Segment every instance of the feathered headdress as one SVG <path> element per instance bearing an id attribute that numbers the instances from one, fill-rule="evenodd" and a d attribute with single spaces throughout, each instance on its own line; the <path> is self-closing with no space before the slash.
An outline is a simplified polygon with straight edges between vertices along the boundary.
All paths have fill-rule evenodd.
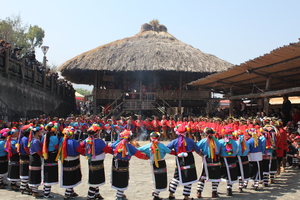
<path id="1" fill-rule="evenodd" d="M 159 167 L 158 161 L 161 160 L 161 156 L 159 147 L 158 146 L 159 142 L 160 134 L 159 132 L 153 132 L 150 134 L 150 138 L 152 145 L 151 143 L 150 149 L 153 156 L 153 160 L 157 168 L 158 167 Z"/>
<path id="2" fill-rule="evenodd" d="M 217 150 L 218 152 L 216 143 L 217 139 L 212 135 L 216 133 L 215 132 L 213 128 L 206 127 L 204 130 L 204 134 L 205 133 L 210 135 L 208 136 L 206 141 L 208 146 L 209 146 L 208 157 L 209 158 L 214 159 L 212 160 L 216 160 L 217 156 L 216 155 Z"/>
<path id="3" fill-rule="evenodd" d="M 94 159 L 95 155 L 95 140 L 94 136 L 101 128 L 100 127 L 98 124 L 94 124 L 88 129 L 88 133 L 91 132 L 94 134 L 94 135 L 90 134 L 89 135 L 86 141 L 87 146 L 86 147 L 86 156 L 89 160 L 90 161 L 93 156 Z"/>
<path id="4" fill-rule="evenodd" d="M 257 130 L 254 128 L 249 128 L 251 129 L 247 129 L 246 132 L 250 135 L 251 135 L 254 140 L 254 147 L 256 148 L 258 145 L 258 139 Z"/>
<path id="5" fill-rule="evenodd" d="M 271 133 L 273 132 L 275 133 L 279 133 L 278 132 L 277 128 L 271 125 L 268 125 L 264 126 L 263 130 L 264 136 L 266 140 L 266 149 L 273 149 L 275 146 L 275 135 Z"/>
<path id="6" fill-rule="evenodd" d="M 39 131 L 42 130 L 43 130 L 44 126 L 43 128 L 43 125 L 39 125 L 37 126 L 32 128 L 29 135 L 28 142 L 28 147 L 32 146 L 31 145 L 32 139 L 34 134 Z"/>
<path id="7" fill-rule="evenodd" d="M 69 136 L 73 135 L 75 130 L 72 126 L 67 126 L 69 127 L 64 128 L 62 132 L 64 134 L 64 138 L 62 143 L 59 149 L 59 151 L 57 155 L 56 162 L 58 159 L 59 158 L 63 164 L 65 158 L 68 156 L 67 151 L 67 140 Z"/>
<path id="8" fill-rule="evenodd" d="M 116 154 L 118 153 L 122 153 L 122 157 L 125 158 L 128 153 L 127 145 L 128 143 L 128 139 L 131 137 L 132 133 L 132 132 L 128 130 L 124 130 L 120 135 L 120 140 L 118 144 L 115 149 L 114 153 Z"/>
<path id="9" fill-rule="evenodd" d="M 224 137 L 224 143 L 225 149 L 228 155 L 230 155 L 234 153 L 232 147 L 232 140 L 230 139 L 230 135 L 231 137 L 233 132 L 232 128 L 229 127 L 225 127 L 224 132 L 225 139 Z"/>
<path id="10" fill-rule="evenodd" d="M 48 158 L 48 139 L 47 134 L 49 134 L 47 131 L 44 136 L 44 138 L 42 150 L 42 154 L 45 160 L 49 159 Z M 57 122 L 54 121 L 49 123 L 45 126 L 45 130 L 49 131 L 50 132 L 54 132 L 58 129 L 58 125 Z"/>
<path id="11" fill-rule="evenodd" d="M 178 154 L 186 152 L 186 147 L 187 143 L 186 145 L 185 137 L 187 130 L 188 127 L 187 127 L 183 125 L 180 124 L 174 128 L 175 133 L 178 135 L 178 152 L 177 152 Z"/>
<path id="12" fill-rule="evenodd" d="M 13 154 L 12 149 L 11 143 L 12 139 L 11 135 L 13 135 L 17 130 L 14 126 L 12 129 L 7 132 L 8 136 L 5 146 L 5 149 L 8 154 L 8 157 L 12 157 Z"/>

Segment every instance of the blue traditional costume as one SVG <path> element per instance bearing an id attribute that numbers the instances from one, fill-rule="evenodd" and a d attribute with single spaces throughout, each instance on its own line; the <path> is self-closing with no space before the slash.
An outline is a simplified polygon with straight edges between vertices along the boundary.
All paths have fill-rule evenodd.
<path id="1" fill-rule="evenodd" d="M 8 165 L 7 152 L 5 150 L 5 140 L 8 135 L 8 132 L 11 131 L 7 128 L 5 128 L 0 131 L 0 189 L 4 189 L 6 188 L 6 184 L 4 183 L 3 178 L 6 174 L 7 176 L 8 169 Z"/>
<path id="2" fill-rule="evenodd" d="M 19 190 L 17 184 L 18 181 L 20 181 L 20 167 L 19 154 L 17 150 L 17 136 L 18 132 L 16 128 L 12 128 L 7 139 L 5 146 L 6 150 L 8 154 L 8 174 L 7 179 L 11 182 L 11 186 L 12 190 L 17 191 Z"/>
<path id="3" fill-rule="evenodd" d="M 197 174 L 196 170 L 194 157 L 192 152 L 194 151 L 200 155 L 201 151 L 194 141 L 192 139 L 185 137 L 189 127 L 179 124 L 181 125 L 176 126 L 174 130 L 179 137 L 170 142 L 167 146 L 169 149 L 174 150 L 174 154 L 176 155 L 176 166 L 174 176 L 172 180 L 169 185 L 169 190 L 170 192 L 169 199 L 175 199 L 174 194 L 178 185 L 179 184 L 184 186 L 183 194 L 185 199 L 189 199 L 192 183 L 197 182 Z"/>
<path id="4" fill-rule="evenodd" d="M 58 151 L 59 140 L 57 136 L 54 135 L 56 131 L 58 128 L 58 124 L 55 122 L 51 122 L 45 126 L 45 130 L 47 131 L 42 140 L 43 144 L 42 153 L 44 158 L 43 165 L 42 164 L 43 170 L 42 183 L 44 186 L 44 197 L 47 198 L 51 198 L 50 194 L 51 190 L 51 186 L 54 185 L 58 184 L 58 163 L 56 159 Z"/>
<path id="5" fill-rule="evenodd" d="M 232 139 L 232 129 L 228 127 L 225 127 L 224 134 L 224 139 L 219 140 L 221 147 L 220 154 L 222 166 L 221 169 L 221 178 L 227 182 L 227 196 L 232 196 L 232 185 L 237 182 L 238 182 L 237 176 L 236 155 L 237 155 L 238 147 L 236 141 Z"/>
<path id="6" fill-rule="evenodd" d="M 61 140 L 60 145 L 59 152 L 56 159 L 60 158 L 61 162 L 60 184 L 62 188 L 66 188 L 65 193 L 65 195 L 64 199 L 70 199 L 73 197 L 78 196 L 78 194 L 74 192 L 73 188 L 81 183 L 82 175 L 80 165 L 80 160 L 79 156 L 80 154 L 84 155 L 84 148 L 74 139 L 72 139 L 74 132 L 74 128 L 72 127 L 68 127 L 63 130 L 64 138 Z"/>
<path id="7" fill-rule="evenodd" d="M 243 188 L 248 185 L 247 184 L 249 180 L 250 175 L 249 171 L 250 172 L 248 156 L 249 150 L 249 145 L 244 138 L 243 132 L 242 131 L 238 131 L 236 134 L 238 147 L 237 158 L 237 169 L 239 184 L 239 192 L 243 192 Z"/>
<path id="8" fill-rule="evenodd" d="M 42 148 L 42 144 L 38 135 L 39 133 L 43 128 L 42 126 L 37 126 L 32 129 L 28 141 L 28 146 L 30 151 L 29 160 L 29 180 L 28 184 L 33 193 L 31 194 L 36 197 L 40 197 L 44 195 L 42 195 L 38 193 L 38 188 L 41 183 L 41 166 Z"/>
<path id="9" fill-rule="evenodd" d="M 114 156 L 112 162 L 111 187 L 117 190 L 117 195 L 116 193 L 117 200 L 121 200 L 125 197 L 124 192 L 127 188 L 128 187 L 129 173 L 129 162 L 131 158 L 131 156 L 135 155 L 137 157 L 141 159 L 149 159 L 146 155 L 142 153 L 129 143 L 132 132 L 128 130 L 124 130 L 120 135 L 120 140 L 119 140 L 110 145 L 112 146 Z"/>
<path id="10" fill-rule="evenodd" d="M 208 134 L 207 138 L 205 138 L 201 140 L 197 143 L 197 145 L 201 150 L 203 154 L 204 155 L 202 160 L 203 162 L 203 166 L 202 173 L 198 181 L 197 192 L 197 197 L 200 198 L 202 197 L 202 193 L 205 183 L 205 181 L 210 182 L 212 182 L 212 198 L 218 197 L 217 190 L 218 185 L 221 180 L 221 175 L 220 171 L 221 165 L 219 157 L 220 151 L 220 146 L 221 148 L 219 141 L 215 138 L 213 134 L 215 134 L 214 130 L 210 128 L 204 128 L 204 133 Z"/>
<path id="11" fill-rule="evenodd" d="M 259 138 L 257 134 L 257 130 L 254 128 L 250 128 L 248 132 L 249 136 L 251 136 L 251 137 L 247 142 L 249 145 L 249 152 L 248 156 L 250 172 L 249 171 L 250 176 L 250 180 L 251 178 L 254 182 L 253 186 L 255 190 L 257 190 L 259 185 L 259 183 L 262 179 L 262 167 L 261 169 L 262 163 L 262 158 L 263 144 L 262 142 Z"/>
<path id="12" fill-rule="evenodd" d="M 105 153 L 112 153 L 112 149 L 101 139 L 100 139 L 98 133 L 99 135 L 100 126 L 96 124 L 93 124 L 88 130 L 88 138 L 83 141 L 83 146 L 85 146 L 85 154 L 88 159 L 89 171 L 89 176 L 88 183 L 90 187 L 89 186 L 88 195 L 88 199 L 103 199 L 99 192 L 99 186 L 104 185 L 105 183 L 105 178 L 104 163 Z"/>
<path id="13" fill-rule="evenodd" d="M 20 150 L 19 148 L 20 164 L 20 176 L 21 182 L 20 189 L 22 194 L 31 194 L 31 188 L 30 190 L 28 185 L 29 173 L 29 159 L 30 151 L 28 145 L 28 138 L 30 133 L 31 135 L 32 124 L 30 124 L 22 127 L 23 135 L 19 135 L 19 144 Z"/>
<path id="14" fill-rule="evenodd" d="M 276 133 L 278 132 L 277 128 L 271 125 L 266 125 L 263 129 L 262 131 L 263 135 L 262 140 L 264 145 L 265 151 L 261 152 L 263 153 L 263 168 L 262 166 L 263 172 L 263 178 L 264 186 L 267 187 L 269 182 L 269 177 L 270 179 L 270 183 L 274 183 L 275 174 L 277 171 L 277 163 L 276 150 L 275 152 L 276 146 Z"/>
<path id="15" fill-rule="evenodd" d="M 138 148 L 141 152 L 145 153 L 150 159 L 150 163 L 152 171 L 152 175 L 154 184 L 153 192 L 154 200 L 160 200 L 163 198 L 159 198 L 159 194 L 161 191 L 165 191 L 167 188 L 167 170 L 166 163 L 164 159 L 164 158 L 166 154 L 171 152 L 172 151 L 163 144 L 159 142 L 160 134 L 161 133 L 155 132 L 151 132 L 150 137 L 151 143 L 150 143 Z"/>

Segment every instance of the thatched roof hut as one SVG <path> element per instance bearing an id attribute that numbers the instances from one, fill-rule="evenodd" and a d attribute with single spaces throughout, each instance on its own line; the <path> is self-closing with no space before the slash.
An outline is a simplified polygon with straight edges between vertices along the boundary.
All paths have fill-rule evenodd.
<path id="1" fill-rule="evenodd" d="M 72 82 L 80 84 L 94 84 L 95 71 L 114 71 L 118 72 L 123 71 L 171 71 L 194 72 L 202 72 L 213 73 L 227 70 L 232 64 L 220 59 L 213 55 L 205 53 L 189 45 L 178 40 L 172 35 L 167 32 L 167 28 L 163 25 L 157 24 L 147 24 L 147 23 L 141 26 L 141 31 L 133 37 L 126 38 L 106 44 L 81 54 L 64 63 L 60 68 L 63 76 Z"/>

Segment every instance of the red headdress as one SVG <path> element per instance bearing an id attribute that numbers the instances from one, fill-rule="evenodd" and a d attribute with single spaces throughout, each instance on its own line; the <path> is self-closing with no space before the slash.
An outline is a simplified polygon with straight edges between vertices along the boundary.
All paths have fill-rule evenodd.
<path id="1" fill-rule="evenodd" d="M 128 139 L 131 137 L 132 133 L 132 132 L 128 130 L 124 130 L 120 135 L 120 140 L 118 144 L 115 149 L 114 153 L 116 154 L 118 153 L 122 153 L 122 157 L 125 158 L 128 153 L 127 149 Z"/>
<path id="2" fill-rule="evenodd" d="M 62 133 L 64 134 L 64 137 L 62 145 L 61 145 L 58 153 L 57 156 L 56 160 L 58 160 L 59 157 L 60 159 L 63 164 L 64 159 L 68 156 L 67 151 L 67 141 L 68 137 L 74 134 L 75 129 L 73 127 L 69 126 L 70 127 L 65 128 Z"/>
<path id="3" fill-rule="evenodd" d="M 177 152 L 178 154 L 183 153 L 187 152 L 186 151 L 186 145 L 187 145 L 185 140 L 185 136 L 187 131 L 187 127 L 186 127 L 183 125 L 180 124 L 174 128 L 174 130 L 178 136 L 178 152 Z"/>

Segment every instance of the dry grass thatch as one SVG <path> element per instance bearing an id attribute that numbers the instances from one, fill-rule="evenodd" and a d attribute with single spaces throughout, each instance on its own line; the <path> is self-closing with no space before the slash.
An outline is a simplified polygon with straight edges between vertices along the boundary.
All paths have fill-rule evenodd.
<path id="1" fill-rule="evenodd" d="M 77 56 L 66 62 L 59 68 L 63 76 L 74 83 L 93 84 L 92 76 L 97 70 L 118 71 L 152 71 L 157 70 L 193 72 L 219 72 L 227 70 L 232 64 L 220 59 L 213 55 L 207 54 L 189 45 L 178 40 L 172 35 L 167 32 L 167 28 L 163 25 L 157 24 L 143 24 L 139 33 L 132 37 L 119 40 L 101 46 Z"/>

